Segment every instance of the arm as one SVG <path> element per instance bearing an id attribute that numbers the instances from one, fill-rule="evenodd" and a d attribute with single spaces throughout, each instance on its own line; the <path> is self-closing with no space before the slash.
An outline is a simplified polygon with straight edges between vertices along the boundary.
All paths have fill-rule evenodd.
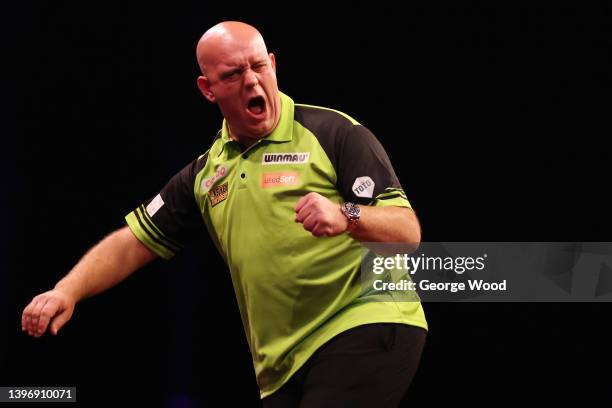
<path id="1" fill-rule="evenodd" d="M 361 212 L 360 220 L 356 227 L 351 233 L 354 238 L 362 242 L 388 242 L 408 244 L 410 252 L 416 250 L 421 239 L 420 226 L 415 213 L 409 208 L 390 206 L 382 207 L 360 206 Z M 306 229 L 316 236 L 333 236 L 345 232 L 348 226 L 348 220 L 340 209 L 340 205 L 334 203 L 328 199 L 317 193 L 309 193 L 300 199 L 295 207 L 296 215 L 296 222 L 302 223 Z"/>
<path id="2" fill-rule="evenodd" d="M 361 211 L 360 221 L 350 232 L 353 238 L 365 243 L 376 253 L 412 252 L 417 249 L 421 239 L 421 229 L 417 218 L 402 188 L 384 148 L 368 129 L 354 121 L 349 122 L 344 119 L 331 119 L 337 126 L 322 132 L 318 139 L 335 169 L 336 187 L 343 200 L 358 204 Z M 316 193 L 309 193 L 300 199 L 296 206 L 296 221 L 303 223 L 305 229 L 317 236 L 326 235 L 331 236 L 346 232 L 348 224 L 348 220 L 341 210 L 339 205 Z M 370 245 L 369 243 L 395 243 L 399 245 Z"/>
<path id="3" fill-rule="evenodd" d="M 413 210 L 409 208 L 392 206 L 382 207 L 360 206 L 361 212 L 360 220 L 355 229 L 350 233 L 354 238 L 362 242 L 390 242 L 414 244 L 419 245 L 421 237 L 421 229 L 417 218 Z"/>
<path id="4" fill-rule="evenodd" d="M 127 226 L 112 233 L 91 249 L 64 278 L 57 283 L 54 289 L 36 296 L 24 310 L 22 316 L 22 330 L 27 332 L 32 336 L 39 337 L 45 332 L 50 322 L 53 335 L 71 318 L 76 303 L 83 299 L 101 292 L 119 283 L 133 272 L 159 256 L 169 260 L 204 227 L 202 216 L 194 198 L 193 188 L 196 175 L 206 165 L 207 155 L 206 153 L 186 166 L 169 181 L 157 196 L 150 199 L 126 216 Z"/>
<path id="5" fill-rule="evenodd" d="M 40 337 L 51 323 L 51 332 L 55 335 L 59 330 L 71 317 L 76 303 L 86 298 L 104 291 L 119 283 L 132 273 L 158 256 L 139 241 L 128 227 L 124 227 L 110 234 L 85 254 L 82 258 L 67 275 L 56 284 L 55 288 L 34 297 L 24 310 L 22 316 L 22 330 L 35 337 Z"/>

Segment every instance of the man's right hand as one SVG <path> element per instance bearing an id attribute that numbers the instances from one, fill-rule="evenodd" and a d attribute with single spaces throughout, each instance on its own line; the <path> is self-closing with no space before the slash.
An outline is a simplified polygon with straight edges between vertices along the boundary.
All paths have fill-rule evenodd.
<path id="1" fill-rule="evenodd" d="M 37 338 L 44 334 L 50 323 L 50 330 L 53 335 L 56 335 L 60 329 L 72 316 L 76 302 L 73 298 L 66 293 L 58 289 L 54 289 L 43 293 L 33 298 L 31 302 L 26 306 L 22 314 L 22 331 L 27 331 L 29 335 Z"/>
<path id="2" fill-rule="evenodd" d="M 67 275 L 56 284 L 54 289 L 43 293 L 33 298 L 29 305 L 24 310 L 22 316 L 22 330 L 34 337 L 40 337 L 47 329 L 50 324 L 50 332 L 55 335 L 66 322 L 71 318 L 76 302 L 99 293 L 119 283 L 136 270 L 155 259 L 158 255 L 141 242 L 127 226 L 111 233 L 86 253 Z"/>

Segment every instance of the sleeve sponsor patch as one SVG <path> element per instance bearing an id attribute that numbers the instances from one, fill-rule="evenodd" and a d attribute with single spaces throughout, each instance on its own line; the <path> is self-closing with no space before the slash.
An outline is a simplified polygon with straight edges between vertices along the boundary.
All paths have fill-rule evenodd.
<path id="1" fill-rule="evenodd" d="M 364 176 L 356 178 L 353 184 L 352 189 L 355 195 L 359 197 L 372 198 L 374 190 L 375 184 L 371 178 L 367 176 Z"/>
<path id="2" fill-rule="evenodd" d="M 153 217 L 156 212 L 164 205 L 164 202 L 160 194 L 159 194 L 147 205 L 146 210 L 147 212 L 150 217 Z"/>

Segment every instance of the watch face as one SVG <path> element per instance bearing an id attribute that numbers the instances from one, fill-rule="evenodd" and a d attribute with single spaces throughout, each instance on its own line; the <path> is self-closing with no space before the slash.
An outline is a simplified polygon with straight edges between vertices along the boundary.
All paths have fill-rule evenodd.
<path id="1" fill-rule="evenodd" d="M 359 218 L 360 214 L 360 210 L 359 207 L 351 203 L 347 203 L 344 207 L 346 213 L 349 217 L 354 218 Z"/>

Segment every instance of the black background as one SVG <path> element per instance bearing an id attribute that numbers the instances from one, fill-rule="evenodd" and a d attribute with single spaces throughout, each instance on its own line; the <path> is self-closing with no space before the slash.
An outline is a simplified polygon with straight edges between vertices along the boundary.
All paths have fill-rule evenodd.
<path id="1" fill-rule="evenodd" d="M 220 125 L 221 114 L 199 94 L 194 49 L 199 36 L 211 25 L 226 19 L 244 20 L 259 28 L 276 58 L 280 89 L 297 101 L 344 110 L 372 130 L 383 143 L 423 226 L 423 241 L 610 241 L 608 203 L 610 153 L 604 142 L 609 135 L 611 49 L 610 8 L 601 4 L 588 9 L 569 4 L 492 7 L 485 2 L 464 2 L 446 6 L 355 3 L 331 9 L 331 2 L 217 7 L 205 2 L 160 5 L 112 2 L 25 2 L 2 13 L 4 123 L 2 127 L 2 248 L 0 286 L 0 386 L 77 385 L 79 406 L 107 405 L 120 398 L 150 406 L 166 406 L 171 403 L 212 404 L 218 396 L 247 407 L 259 405 L 250 358 L 227 270 L 207 240 L 168 263 L 156 261 L 110 291 L 83 302 L 59 336 L 32 339 L 20 332 L 20 311 L 34 295 L 53 286 L 92 244 L 123 224 L 123 216 L 160 189 L 171 176 L 207 148 Z M 432 303 L 424 305 L 431 328 L 420 368 L 404 404 L 442 404 L 559 403 L 578 397 L 586 406 L 612 399 L 606 381 L 610 362 L 609 305 L 593 303 L 458 304 Z"/>

